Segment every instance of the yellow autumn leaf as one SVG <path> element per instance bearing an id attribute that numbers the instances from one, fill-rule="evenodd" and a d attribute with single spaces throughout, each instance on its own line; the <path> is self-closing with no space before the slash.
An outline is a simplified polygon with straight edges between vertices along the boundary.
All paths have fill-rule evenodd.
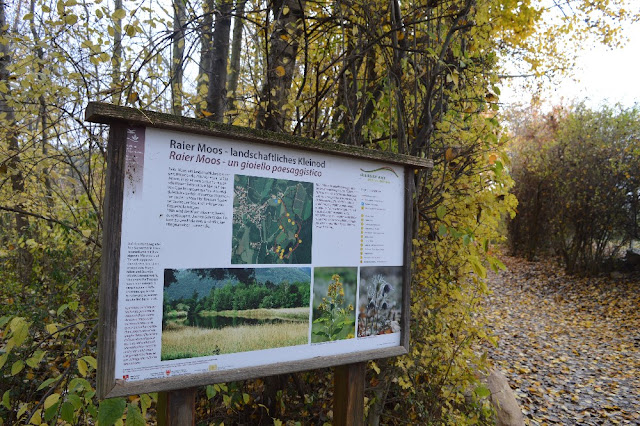
<path id="1" fill-rule="evenodd" d="M 79 359 L 78 358 L 77 363 L 78 370 L 81 376 L 85 377 L 87 375 L 88 369 L 87 364 L 83 359 Z"/>
<path id="2" fill-rule="evenodd" d="M 279 77 L 283 77 L 284 76 L 286 72 L 284 67 L 281 65 L 277 67 L 276 67 L 275 71 L 277 76 Z"/>
<path id="3" fill-rule="evenodd" d="M 89 365 L 93 368 L 97 368 L 97 361 L 94 357 L 90 356 L 84 356 L 80 359 L 83 359 Z"/>
<path id="4" fill-rule="evenodd" d="M 34 412 L 29 421 L 29 424 L 38 425 L 42 424 L 42 418 L 41 420 L 42 414 L 42 409 L 39 409 Z"/>
<path id="5" fill-rule="evenodd" d="M 45 399 L 44 406 L 45 410 L 49 408 L 55 404 L 56 403 L 57 403 L 60 397 L 60 394 L 56 393 L 54 393 L 50 395 Z"/>
<path id="6" fill-rule="evenodd" d="M 453 72 L 455 73 L 450 74 L 451 80 L 457 88 L 459 80 L 459 76 L 458 76 L 457 72 Z"/>
<path id="7" fill-rule="evenodd" d="M 89 238 L 91 234 L 91 230 L 89 229 L 85 229 L 81 230 L 82 235 L 86 238 Z"/>
<path id="8" fill-rule="evenodd" d="M 201 112 L 204 117 L 209 117 L 214 114 L 210 112 L 205 110 L 202 110 Z"/>
<path id="9" fill-rule="evenodd" d="M 455 158 L 455 154 L 452 148 L 449 147 L 445 152 L 445 158 L 447 162 L 451 161 Z"/>
<path id="10" fill-rule="evenodd" d="M 486 101 L 491 103 L 492 102 L 497 102 L 499 99 L 496 95 L 490 92 L 488 92 L 485 96 Z"/>
<path id="11" fill-rule="evenodd" d="M 114 11 L 111 16 L 113 20 L 119 20 L 123 19 L 126 15 L 126 12 L 123 10 L 125 9 L 118 9 Z"/>
<path id="12" fill-rule="evenodd" d="M 65 16 L 64 20 L 65 24 L 70 25 L 74 25 L 78 20 L 78 16 L 74 14 L 70 14 L 70 15 Z"/>
<path id="13" fill-rule="evenodd" d="M 136 27 L 132 25 L 125 25 L 125 33 L 129 36 L 131 37 L 135 35 L 136 31 Z"/>
<path id="14" fill-rule="evenodd" d="M 11 371 L 11 375 L 14 376 L 21 372 L 24 368 L 24 363 L 22 360 L 18 360 L 12 364 Z"/>
<path id="15" fill-rule="evenodd" d="M 21 418 L 29 407 L 29 404 L 25 403 L 21 403 L 20 407 L 16 415 L 16 418 L 19 419 Z"/>
<path id="16" fill-rule="evenodd" d="M 131 105 L 139 100 L 139 96 L 138 92 L 134 92 L 136 91 L 132 92 L 127 96 L 127 100 Z"/>

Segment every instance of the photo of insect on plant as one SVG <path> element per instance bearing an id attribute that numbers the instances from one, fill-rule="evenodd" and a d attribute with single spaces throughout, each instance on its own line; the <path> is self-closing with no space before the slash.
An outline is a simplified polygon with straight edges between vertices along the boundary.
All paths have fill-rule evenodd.
<path id="1" fill-rule="evenodd" d="M 312 343 L 350 339 L 355 337 L 355 310 L 357 286 L 357 268 L 335 267 L 316 267 L 314 271 L 313 296 L 313 318 L 311 336 Z"/>
<path id="2" fill-rule="evenodd" d="M 402 267 L 362 267 L 360 271 L 360 285 L 358 315 L 358 337 L 363 337 L 400 332 L 401 314 L 402 280 Z"/>

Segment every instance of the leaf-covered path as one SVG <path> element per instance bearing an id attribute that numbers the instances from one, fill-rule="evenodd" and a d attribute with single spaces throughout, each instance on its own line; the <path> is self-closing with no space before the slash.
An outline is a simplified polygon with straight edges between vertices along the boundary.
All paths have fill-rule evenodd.
<path id="1" fill-rule="evenodd" d="M 640 424 L 640 276 L 617 275 L 613 277 L 585 278 L 567 277 L 562 270 L 548 262 L 527 262 L 521 259 L 505 257 L 506 271 L 490 276 L 489 286 L 494 291 L 487 302 L 487 314 L 499 345 L 489 348 L 490 358 L 506 375 L 523 411 L 526 423 L 531 425 L 566 424 L 598 425 L 603 424 Z"/>

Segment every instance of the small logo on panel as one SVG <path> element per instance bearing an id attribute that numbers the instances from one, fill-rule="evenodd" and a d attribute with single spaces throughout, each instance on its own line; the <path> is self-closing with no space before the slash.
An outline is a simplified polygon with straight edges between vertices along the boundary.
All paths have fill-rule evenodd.
<path id="1" fill-rule="evenodd" d="M 360 169 L 363 174 L 372 175 L 373 175 L 378 178 L 380 178 L 382 174 L 387 174 L 383 172 L 389 172 L 396 176 L 397 177 L 399 177 L 395 170 L 392 168 L 388 166 L 383 166 L 385 167 L 382 167 L 370 170 L 365 170 L 361 168 Z"/>

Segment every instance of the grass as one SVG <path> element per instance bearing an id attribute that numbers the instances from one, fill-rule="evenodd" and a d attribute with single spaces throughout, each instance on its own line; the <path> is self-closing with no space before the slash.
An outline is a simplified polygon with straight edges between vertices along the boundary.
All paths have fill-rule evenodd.
<path id="1" fill-rule="evenodd" d="M 228 327 L 221 329 L 208 329 L 186 326 L 173 325 L 162 332 L 162 342 L 161 359 L 166 360 L 208 356 L 219 354 L 233 353 L 307 344 L 308 322 L 286 322 L 275 324 L 268 324 L 234 327 Z"/>
<path id="2" fill-rule="evenodd" d="M 263 320 L 270 319 L 277 319 L 300 320 L 308 321 L 309 317 L 309 307 L 300 307 L 298 308 L 261 309 L 237 310 L 229 310 L 217 312 L 215 311 L 204 311 L 199 314 L 202 316 L 215 316 L 215 315 L 227 317 L 238 317 Z"/>

